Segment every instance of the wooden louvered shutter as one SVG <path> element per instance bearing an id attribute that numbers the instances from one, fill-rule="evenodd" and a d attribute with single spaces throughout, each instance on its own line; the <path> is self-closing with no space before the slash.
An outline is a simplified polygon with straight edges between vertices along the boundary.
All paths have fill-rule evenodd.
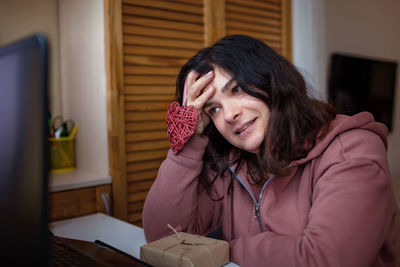
<path id="1" fill-rule="evenodd" d="M 239 33 L 246 34 L 261 40 L 266 43 L 276 51 L 290 60 L 291 59 L 290 20 L 290 4 L 288 0 L 260 0 L 256 1 L 252 0 L 226 0 L 225 6 L 226 8 L 226 35 L 235 34 Z"/>
<path id="2" fill-rule="evenodd" d="M 123 0 L 121 6 L 123 66 L 123 86 L 121 98 L 123 98 L 124 110 L 125 159 L 126 163 L 125 172 L 126 189 L 126 220 L 137 225 L 141 225 L 141 216 L 143 205 L 149 189 L 156 176 L 160 164 L 165 157 L 169 147 L 165 129 L 165 116 L 168 105 L 174 99 L 176 78 L 181 66 L 200 49 L 204 46 L 203 5 L 201 1 L 192 1 L 186 0 L 174 1 Z M 125 217 L 122 211 L 117 217 Z"/>
<path id="3" fill-rule="evenodd" d="M 108 100 L 108 126 L 110 170 L 113 181 L 113 216 L 140 226 L 143 205 L 149 189 L 157 174 L 159 166 L 166 155 L 169 145 L 165 130 L 165 115 L 167 107 L 174 97 L 176 77 L 181 66 L 200 49 L 206 45 L 210 45 L 226 34 L 243 33 L 261 39 L 285 56 L 290 57 L 288 22 L 288 0 L 251 1 L 243 0 L 105 0 L 107 88 Z"/>

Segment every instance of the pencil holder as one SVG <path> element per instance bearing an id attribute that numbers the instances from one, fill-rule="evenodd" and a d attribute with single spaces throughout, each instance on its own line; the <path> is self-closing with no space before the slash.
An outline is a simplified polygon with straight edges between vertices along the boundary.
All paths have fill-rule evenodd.
<path id="1" fill-rule="evenodd" d="M 77 129 L 77 126 L 75 126 L 68 137 L 53 138 L 49 138 L 50 146 L 50 172 L 67 172 L 72 171 L 76 168 L 75 149 L 75 137 Z"/>

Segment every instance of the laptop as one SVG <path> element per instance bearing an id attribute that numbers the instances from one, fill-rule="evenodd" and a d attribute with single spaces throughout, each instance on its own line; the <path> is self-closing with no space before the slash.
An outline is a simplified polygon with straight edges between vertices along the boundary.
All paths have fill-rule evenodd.
<path id="1" fill-rule="evenodd" d="M 119 251 L 103 244 L 70 239 L 52 236 L 48 228 L 48 159 L 48 97 L 47 93 L 48 67 L 48 47 L 45 35 L 35 34 L 0 48 L 0 217 L 0 250 L 1 262 L 13 266 L 84 266 L 104 266 L 111 265 L 105 260 L 112 259 L 112 266 L 120 262 L 128 266 L 150 266 L 129 255 L 124 255 Z M 77 261 L 86 256 L 86 260 L 91 260 L 92 264 L 81 264 Z M 68 263 L 63 261 L 64 255 L 68 255 Z M 107 256 L 99 260 L 99 255 Z M 55 249 L 62 249 L 59 254 Z M 71 259 L 77 262 L 71 264 Z"/>

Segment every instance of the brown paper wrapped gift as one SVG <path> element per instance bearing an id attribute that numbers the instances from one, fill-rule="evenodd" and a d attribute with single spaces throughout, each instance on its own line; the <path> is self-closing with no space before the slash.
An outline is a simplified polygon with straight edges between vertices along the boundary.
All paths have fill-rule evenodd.
<path id="1" fill-rule="evenodd" d="M 229 246 L 228 242 L 211 238 L 181 232 L 168 236 L 142 246 L 140 249 L 140 258 L 144 261 L 156 267 L 174 267 L 178 266 L 185 267 L 217 267 L 225 265 L 229 262 Z"/>

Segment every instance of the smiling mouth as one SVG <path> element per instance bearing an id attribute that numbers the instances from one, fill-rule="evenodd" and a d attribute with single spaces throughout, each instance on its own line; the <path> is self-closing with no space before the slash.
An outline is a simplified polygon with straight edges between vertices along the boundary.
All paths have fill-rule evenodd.
<path id="1" fill-rule="evenodd" d="M 257 118 L 256 118 L 252 120 L 247 123 L 241 128 L 239 130 L 235 131 L 235 134 L 239 135 L 244 131 L 252 124 L 256 121 Z"/>

